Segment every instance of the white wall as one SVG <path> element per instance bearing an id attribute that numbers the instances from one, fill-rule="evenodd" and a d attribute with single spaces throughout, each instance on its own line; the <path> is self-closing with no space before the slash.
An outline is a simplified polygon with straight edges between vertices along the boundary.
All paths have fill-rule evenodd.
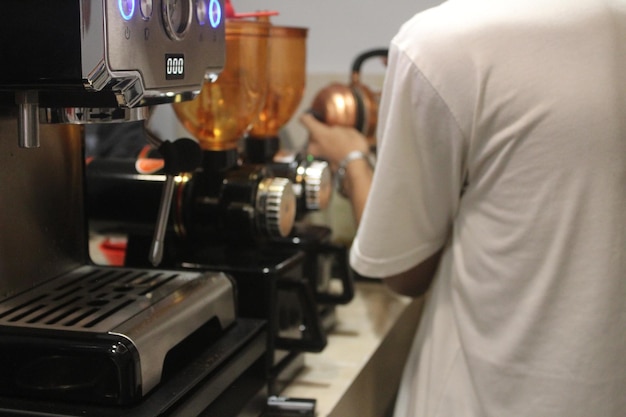
<path id="1" fill-rule="evenodd" d="M 252 12 L 258 10 L 276 10 L 280 14 L 270 20 L 275 24 L 306 27 L 310 29 L 307 44 L 307 70 L 311 73 L 347 73 L 353 57 L 362 51 L 372 48 L 387 47 L 391 39 L 401 24 L 417 12 L 441 3 L 441 0 L 268 0 L 230 0 L 236 12 Z"/>

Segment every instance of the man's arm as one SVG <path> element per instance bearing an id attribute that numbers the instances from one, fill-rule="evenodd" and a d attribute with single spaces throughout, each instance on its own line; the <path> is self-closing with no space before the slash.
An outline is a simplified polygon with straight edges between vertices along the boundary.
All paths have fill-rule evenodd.
<path id="1" fill-rule="evenodd" d="M 354 218 L 357 225 L 359 224 L 361 219 L 369 192 L 372 184 L 373 172 L 371 167 L 367 161 L 363 159 L 357 159 L 347 164 L 343 187 L 351 203 Z"/>
<path id="2" fill-rule="evenodd" d="M 399 274 L 387 277 L 383 280 L 392 291 L 406 296 L 415 297 L 421 296 L 428 291 L 438 267 L 442 252 L 442 250 L 440 250 L 428 258 L 414 267 Z"/>
<path id="3" fill-rule="evenodd" d="M 301 123 L 309 132 L 308 152 L 315 156 L 322 157 L 328 161 L 333 172 L 337 172 L 340 165 L 351 152 L 358 151 L 366 155 L 369 151 L 369 145 L 366 137 L 354 128 L 342 126 L 329 126 L 317 120 L 309 112 L 300 116 Z M 350 161 L 345 167 L 345 174 L 342 185 L 352 205 L 355 221 L 358 226 L 371 185 L 373 173 L 371 166 L 365 159 L 359 158 Z"/>
<path id="4" fill-rule="evenodd" d="M 309 142 L 309 153 L 326 158 L 335 172 L 342 160 L 352 151 L 357 150 L 367 154 L 369 146 L 365 137 L 359 132 L 354 129 L 340 126 L 329 126 L 317 121 L 311 114 L 303 114 L 300 120 L 310 133 Z M 386 278 L 385 281 L 390 289 L 401 294 L 413 297 L 419 296 L 426 292 L 430 286 L 438 265 L 441 254 L 441 250 L 416 266 L 402 273 Z M 343 187 L 351 203 L 356 224 L 359 225 L 372 182 L 373 174 L 371 166 L 365 159 L 359 158 L 353 160 L 346 165 Z"/>

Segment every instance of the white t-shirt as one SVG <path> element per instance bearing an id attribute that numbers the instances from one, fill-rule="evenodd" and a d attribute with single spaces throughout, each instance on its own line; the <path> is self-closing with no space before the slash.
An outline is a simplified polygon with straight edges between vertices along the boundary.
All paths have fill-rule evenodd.
<path id="1" fill-rule="evenodd" d="M 626 0 L 453 0 L 419 14 L 405 24 L 392 41 L 378 127 L 378 162 L 371 193 L 351 251 L 351 265 L 362 275 L 378 277 L 390 276 L 416 265 L 445 245 L 445 249 L 406 368 L 396 410 L 396 417 L 562 417 L 626 417 Z"/>

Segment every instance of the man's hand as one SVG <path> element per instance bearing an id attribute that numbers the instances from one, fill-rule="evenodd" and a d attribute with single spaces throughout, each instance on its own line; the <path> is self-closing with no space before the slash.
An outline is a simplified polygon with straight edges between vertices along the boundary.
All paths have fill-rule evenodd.
<path id="1" fill-rule="evenodd" d="M 369 145 L 365 136 L 353 128 L 342 126 L 331 126 L 319 121 L 312 114 L 306 113 L 301 116 L 299 120 L 309 132 L 309 142 L 307 151 L 314 156 L 328 161 L 333 172 L 337 170 L 339 163 L 352 151 L 360 151 L 364 153 L 369 153 Z"/>

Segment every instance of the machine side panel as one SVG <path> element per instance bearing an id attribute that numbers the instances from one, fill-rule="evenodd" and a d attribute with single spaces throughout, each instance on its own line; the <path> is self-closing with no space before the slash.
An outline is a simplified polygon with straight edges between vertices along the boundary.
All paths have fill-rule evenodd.
<path id="1" fill-rule="evenodd" d="M 38 283 L 58 275 L 86 262 L 86 233 L 83 206 L 82 178 L 83 174 L 82 141 L 82 127 L 75 125 L 41 125 L 41 147 L 34 149 L 18 148 L 17 137 L 16 107 L 3 107 L 0 103 L 0 254 L 0 298 L 27 289 Z"/>

